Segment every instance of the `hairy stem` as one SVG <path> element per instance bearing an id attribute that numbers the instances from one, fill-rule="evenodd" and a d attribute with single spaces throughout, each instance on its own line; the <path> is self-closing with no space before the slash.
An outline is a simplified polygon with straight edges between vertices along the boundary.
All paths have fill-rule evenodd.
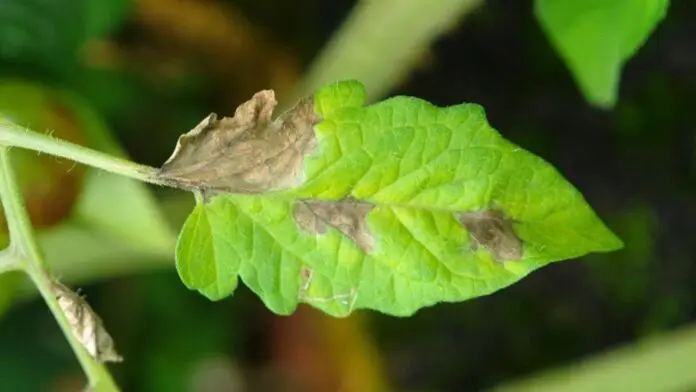
<path id="1" fill-rule="evenodd" d="M 73 333 L 66 317 L 59 305 L 51 286 L 51 279 L 49 271 L 35 239 L 28 214 L 24 205 L 21 193 L 11 167 L 8 147 L 0 147 L 0 195 L 10 236 L 10 247 L 2 253 L 2 263 L 8 266 L 23 269 L 36 285 L 67 339 L 87 376 L 91 390 L 99 392 L 119 391 L 105 366 L 93 359 L 77 339 Z"/>
<path id="2" fill-rule="evenodd" d="M 11 147 L 18 147 L 64 158 L 96 168 L 144 182 L 159 185 L 168 185 L 166 182 L 159 180 L 156 175 L 157 168 L 139 164 L 78 145 L 46 135 L 22 128 L 8 121 L 0 119 L 0 145 Z"/>

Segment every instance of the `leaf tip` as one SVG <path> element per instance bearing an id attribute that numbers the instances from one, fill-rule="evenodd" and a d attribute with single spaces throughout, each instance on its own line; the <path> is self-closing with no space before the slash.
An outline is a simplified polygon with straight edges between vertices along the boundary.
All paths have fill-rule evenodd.
<path id="1" fill-rule="evenodd" d="M 618 79 L 609 86 L 597 86 L 579 81 L 583 95 L 589 104 L 598 109 L 604 110 L 606 111 L 614 108 L 618 100 Z"/>
<path id="2" fill-rule="evenodd" d="M 620 250 L 624 248 L 625 244 L 621 238 L 608 229 L 607 228 L 608 234 L 606 239 L 604 242 L 604 247 L 603 252 L 611 252 Z"/>

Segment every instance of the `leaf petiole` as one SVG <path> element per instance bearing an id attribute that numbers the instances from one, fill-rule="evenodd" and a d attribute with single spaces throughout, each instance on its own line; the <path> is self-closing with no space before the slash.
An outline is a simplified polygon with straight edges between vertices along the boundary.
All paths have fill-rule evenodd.
<path id="1" fill-rule="evenodd" d="M 166 186 L 170 185 L 155 175 L 158 169 L 150 166 L 138 164 L 128 160 L 120 158 L 43 134 L 23 128 L 0 117 L 0 144 L 9 147 L 18 147 L 64 158 L 109 172 L 151 184 Z"/>

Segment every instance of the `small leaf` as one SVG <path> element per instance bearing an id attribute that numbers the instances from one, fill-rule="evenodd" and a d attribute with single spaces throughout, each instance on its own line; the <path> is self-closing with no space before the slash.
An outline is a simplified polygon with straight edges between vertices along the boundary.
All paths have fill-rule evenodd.
<path id="1" fill-rule="evenodd" d="M 660 21 L 665 17 L 669 2 L 664 0 L 536 0 L 535 13 L 551 42 L 572 72 L 580 88 L 588 101 L 597 107 L 610 108 L 616 103 L 621 70 L 625 62 L 629 60 L 642 45 Z"/>
<path id="2" fill-rule="evenodd" d="M 487 122 L 482 107 L 469 103 L 442 108 L 412 97 L 397 97 L 363 108 L 364 88 L 359 82 L 349 81 L 328 85 L 314 96 L 314 109 L 323 120 L 313 128 L 317 146 L 303 154 L 301 170 L 294 187 L 270 192 L 217 193 L 195 208 L 182 232 L 177 260 L 181 277 L 188 286 L 199 290 L 213 281 L 223 285 L 232 282 L 231 271 L 238 271 L 242 280 L 276 314 L 290 314 L 301 301 L 340 318 L 361 307 L 403 317 L 434 303 L 461 301 L 491 293 L 515 282 L 532 271 L 551 262 L 621 248 L 622 242 L 604 226 L 582 197 L 551 165 L 503 139 Z M 226 275 L 210 273 L 227 267 Z M 217 179 L 206 177 L 203 188 Z"/>
<path id="3" fill-rule="evenodd" d="M 237 286 L 237 277 L 239 266 L 239 259 L 235 254 L 234 247 L 229 246 L 234 237 L 229 237 L 231 220 L 224 216 L 220 216 L 219 210 L 214 205 L 206 205 L 198 203 L 187 219 L 183 227 L 176 249 L 176 266 L 182 280 L 188 288 L 197 290 L 212 300 L 221 299 L 231 294 Z"/>

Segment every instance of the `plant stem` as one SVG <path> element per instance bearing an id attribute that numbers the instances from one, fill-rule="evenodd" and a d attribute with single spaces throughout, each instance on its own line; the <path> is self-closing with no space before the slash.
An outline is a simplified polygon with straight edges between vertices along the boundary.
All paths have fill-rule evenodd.
<path id="1" fill-rule="evenodd" d="M 22 268 L 36 285 L 67 339 L 87 376 L 92 391 L 104 392 L 119 391 L 104 365 L 96 361 L 85 349 L 74 335 L 67 319 L 59 305 L 51 286 L 51 278 L 34 236 L 28 214 L 24 206 L 22 196 L 11 167 L 8 147 L 0 147 L 0 197 L 6 218 L 10 240 L 10 247 L 4 251 L 3 256 L 7 264 L 12 267 Z"/>
<path id="2" fill-rule="evenodd" d="M 168 184 L 156 177 L 157 168 L 139 164 L 62 140 L 26 129 L 20 127 L 6 120 L 0 119 L 0 145 L 11 147 L 18 147 L 64 158 L 113 173 L 148 183 L 167 186 Z"/>
<path id="3" fill-rule="evenodd" d="M 32 280 L 60 326 L 88 379 L 91 391 L 98 392 L 118 392 L 119 390 L 111 376 L 105 365 L 96 361 L 86 350 L 74 335 L 66 317 L 56 299 L 55 294 L 52 288 L 52 283 L 47 271 L 40 267 L 39 263 L 28 262 L 25 270 Z"/>
<path id="4" fill-rule="evenodd" d="M 10 249 L 5 249 L 0 251 L 0 274 L 14 270 L 19 269 L 19 259 L 15 253 Z"/>
<path id="5" fill-rule="evenodd" d="M 9 150 L 4 147 L 0 147 L 0 196 L 9 234 L 9 248 L 5 250 L 5 256 L 12 260 L 16 266 L 21 267 L 20 260 L 27 259 L 35 260 L 38 263 L 43 263 L 43 258 L 34 237 L 29 216 L 24 206 L 23 197 L 14 177 L 14 173 L 10 165 Z M 47 266 L 41 265 L 42 268 Z"/>

